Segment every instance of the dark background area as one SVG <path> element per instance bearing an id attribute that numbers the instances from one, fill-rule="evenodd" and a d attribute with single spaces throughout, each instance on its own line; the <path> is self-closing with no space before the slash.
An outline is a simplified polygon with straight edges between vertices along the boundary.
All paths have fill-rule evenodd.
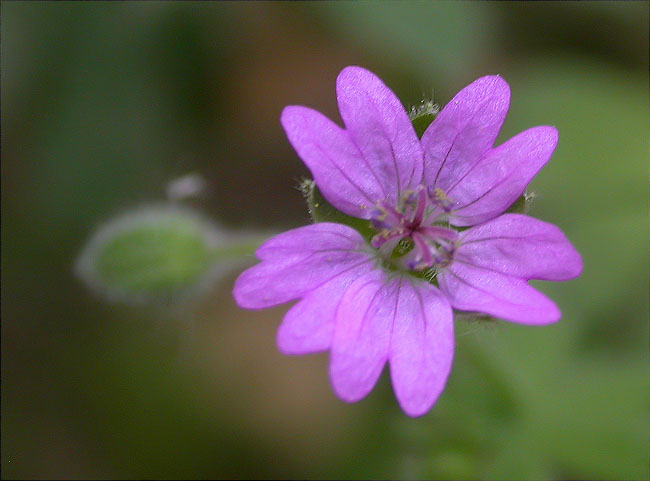
<path id="1" fill-rule="evenodd" d="M 647 479 L 649 459 L 648 364 L 648 2 L 222 2 L 3 2 L 1 6 L 2 142 L 2 478 L 274 478 Z M 308 105 L 339 121 L 335 95 L 335 77 L 344 66 L 358 64 L 378 74 L 408 107 L 431 95 L 443 105 L 461 88 L 482 75 L 500 73 L 512 88 L 511 108 L 498 143 L 533 125 L 556 125 L 561 138 L 556 153 L 531 186 L 537 195 L 530 214 L 560 226 L 584 257 L 584 274 L 570 283 L 536 285 L 559 303 L 564 319 L 544 328 L 457 322 L 457 354 L 447 388 L 428 416 L 411 420 L 400 411 L 385 374 L 367 399 L 349 406 L 336 398 L 329 385 L 326 354 L 288 358 L 275 351 L 275 331 L 287 306 L 258 312 L 238 310 L 230 295 L 235 272 L 193 303 L 171 311 L 112 303 L 90 292 L 73 273 L 74 260 L 95 228 L 113 216 L 164 197 L 166 183 L 187 172 L 201 172 L 208 184 L 207 195 L 193 204 L 201 213 L 232 229 L 281 230 L 310 222 L 297 183 L 308 172 L 287 141 L 278 119 L 284 105 Z"/>

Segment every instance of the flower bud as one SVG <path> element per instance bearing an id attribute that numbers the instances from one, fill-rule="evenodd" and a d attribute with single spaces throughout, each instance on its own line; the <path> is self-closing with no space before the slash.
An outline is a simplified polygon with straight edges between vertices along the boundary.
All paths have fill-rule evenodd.
<path id="1" fill-rule="evenodd" d="M 440 110 L 438 105 L 434 103 L 432 99 L 422 99 L 419 104 L 410 108 L 408 114 L 418 137 L 421 138 L 426 129 L 433 121 Z"/>
<path id="2" fill-rule="evenodd" d="M 222 229 L 187 208 L 164 204 L 143 207 L 114 218 L 99 228 L 84 247 L 75 265 L 75 272 L 89 287 L 110 300 L 134 304 L 175 301 L 204 290 L 237 266 L 247 263 L 259 240 L 250 245 L 241 242 L 243 236 Z"/>

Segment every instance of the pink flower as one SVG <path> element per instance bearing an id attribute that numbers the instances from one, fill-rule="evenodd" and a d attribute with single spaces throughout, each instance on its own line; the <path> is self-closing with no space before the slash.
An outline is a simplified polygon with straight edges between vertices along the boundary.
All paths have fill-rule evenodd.
<path id="1" fill-rule="evenodd" d="M 426 413 L 439 397 L 450 372 L 454 349 L 453 310 L 476 311 L 517 323 L 539 325 L 559 321 L 560 311 L 552 301 L 528 284 L 529 279 L 560 281 L 577 277 L 582 269 L 582 259 L 559 229 L 552 225 L 520 214 L 503 214 L 521 194 L 530 181 L 549 159 L 557 143 L 557 129 L 546 126 L 530 128 L 494 149 L 493 145 L 509 107 L 509 86 L 498 76 L 484 76 L 460 91 L 438 115 L 419 140 L 405 110 L 393 92 L 373 73 L 358 67 L 346 67 L 337 78 L 337 99 L 345 130 L 313 109 L 299 106 L 286 106 L 280 119 L 292 145 L 309 168 L 321 193 L 335 207 L 348 215 L 369 220 L 376 233 L 369 244 L 355 229 L 342 224 L 320 223 L 287 231 L 265 242 L 255 253 L 262 262 L 241 274 L 234 287 L 234 297 L 242 308 L 260 309 L 300 299 L 285 315 L 277 336 L 278 348 L 286 354 L 304 354 L 330 349 L 330 378 L 336 394 L 348 403 L 360 400 L 370 392 L 388 360 L 394 392 L 403 410 L 412 417 Z"/>

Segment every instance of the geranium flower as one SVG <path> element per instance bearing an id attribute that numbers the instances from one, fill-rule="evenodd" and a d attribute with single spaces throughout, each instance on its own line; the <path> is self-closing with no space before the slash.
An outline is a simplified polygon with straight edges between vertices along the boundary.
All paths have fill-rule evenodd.
<path id="1" fill-rule="evenodd" d="M 394 390 L 402 409 L 412 417 L 428 412 L 444 388 L 452 363 L 454 347 L 453 310 L 479 312 L 517 323 L 539 325 L 558 321 L 561 312 L 551 300 L 528 284 L 529 278 L 557 281 L 578 277 L 582 268 L 581 257 L 557 227 L 521 214 L 502 214 L 521 196 L 528 183 L 549 159 L 558 141 L 556 128 L 545 126 L 530 128 L 494 149 L 493 145 L 509 107 L 509 86 L 499 76 L 483 76 L 462 90 L 445 106 L 419 140 L 403 106 L 392 91 L 373 73 L 358 67 L 346 67 L 337 78 L 337 99 L 345 130 L 315 110 L 299 106 L 287 106 L 280 119 L 293 147 L 312 173 L 314 181 L 328 202 L 344 214 L 368 220 L 375 233 L 368 243 L 357 230 L 344 224 L 320 223 L 291 230 L 266 241 L 255 253 L 262 262 L 241 274 L 234 287 L 234 297 L 242 308 L 260 309 L 300 299 L 286 314 L 277 334 L 278 349 L 287 354 L 302 354 L 330 350 L 330 378 L 336 394 L 346 402 L 358 401 L 371 391 L 387 361 Z"/>

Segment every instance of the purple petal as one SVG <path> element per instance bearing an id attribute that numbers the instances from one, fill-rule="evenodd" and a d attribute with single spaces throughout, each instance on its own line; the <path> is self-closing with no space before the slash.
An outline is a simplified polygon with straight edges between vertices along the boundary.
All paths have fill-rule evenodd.
<path id="1" fill-rule="evenodd" d="M 580 255 L 566 238 L 560 229 L 553 225 L 527 216 L 516 214 L 505 214 L 493 220 L 464 231 L 460 235 L 460 246 L 456 253 L 455 260 L 505 274 L 525 279 L 537 279 L 557 281 L 567 280 L 579 276 L 582 270 L 582 263 Z"/>
<path id="2" fill-rule="evenodd" d="M 454 308 L 461 310 L 482 312 L 496 317 L 523 324 L 538 325 L 552 323 L 560 319 L 561 313 L 555 304 L 541 293 L 530 286 L 525 280 L 489 270 L 455 261 L 452 265 L 438 275 L 439 286 L 448 298 Z"/>
<path id="3" fill-rule="evenodd" d="M 281 121 L 290 142 L 300 157 L 310 170 L 317 185 L 325 197 L 333 206 L 349 215 L 364 218 L 369 218 L 370 208 L 384 198 L 384 188 L 366 166 L 366 162 L 358 148 L 351 140 L 347 132 L 318 112 L 308 108 L 299 106 L 288 106 L 282 111 Z"/>
<path id="4" fill-rule="evenodd" d="M 480 162 L 446 194 L 462 207 L 456 209 L 450 219 L 451 223 L 458 226 L 475 225 L 493 218 L 504 212 L 522 194 L 529 183 L 550 158 L 556 146 L 558 138 L 557 130 L 553 127 L 541 126 L 524 131 L 488 153 Z"/>
<path id="5" fill-rule="evenodd" d="M 283 303 L 301 297 L 339 274 L 361 268 L 365 264 L 373 262 L 370 256 L 365 250 L 365 242 L 357 231 L 347 226 L 329 223 L 319 223 L 287 231 L 267 241 L 255 253 L 263 262 L 243 272 L 236 281 L 233 293 L 235 299 L 240 307 L 251 309 L 260 309 Z"/>
<path id="6" fill-rule="evenodd" d="M 404 280 L 401 285 L 392 336 L 389 358 L 392 381 L 396 396 L 403 410 L 410 416 L 419 416 L 425 414 L 435 402 L 445 386 L 451 367 L 454 349 L 453 316 L 450 304 L 440 291 L 428 283 L 420 282 L 416 285 Z"/>
<path id="7" fill-rule="evenodd" d="M 357 401 L 366 396 L 375 384 L 387 359 L 390 342 L 391 329 L 396 316 L 396 304 L 399 279 L 387 280 L 383 272 L 378 270 L 373 270 L 355 281 L 344 294 L 338 308 L 330 358 L 330 377 L 335 392 L 342 399 L 348 402 Z"/>
<path id="8" fill-rule="evenodd" d="M 396 206 L 400 193 L 421 183 L 423 164 L 423 156 L 419 141 L 408 115 L 398 98 L 376 75 L 360 67 L 351 66 L 342 70 L 337 79 L 337 96 L 340 113 L 351 139 L 362 153 L 365 163 L 355 168 L 363 168 L 374 177 L 383 190 L 383 198 Z"/>
<path id="9" fill-rule="evenodd" d="M 312 253 L 316 248 L 323 247 L 355 250 L 365 243 L 355 229 L 341 224 L 322 222 L 300 227 L 277 235 L 261 244 L 255 254 L 260 260 L 279 261 L 302 258 Z"/>
<path id="10" fill-rule="evenodd" d="M 343 295 L 352 282 L 372 269 L 373 263 L 368 262 L 354 269 L 343 272 L 321 286 L 313 290 L 287 312 L 279 328 L 277 336 L 278 349 L 285 354 L 306 354 L 326 350 L 330 348 L 335 325 L 336 311 Z"/>
<path id="11" fill-rule="evenodd" d="M 425 166 L 424 177 L 427 185 L 441 188 L 445 193 L 478 162 L 488 149 L 492 147 L 505 118 L 509 105 L 510 92 L 507 83 L 498 76 L 487 76 L 478 79 L 463 89 L 445 106 L 422 136 L 421 142 L 425 157 Z"/>

